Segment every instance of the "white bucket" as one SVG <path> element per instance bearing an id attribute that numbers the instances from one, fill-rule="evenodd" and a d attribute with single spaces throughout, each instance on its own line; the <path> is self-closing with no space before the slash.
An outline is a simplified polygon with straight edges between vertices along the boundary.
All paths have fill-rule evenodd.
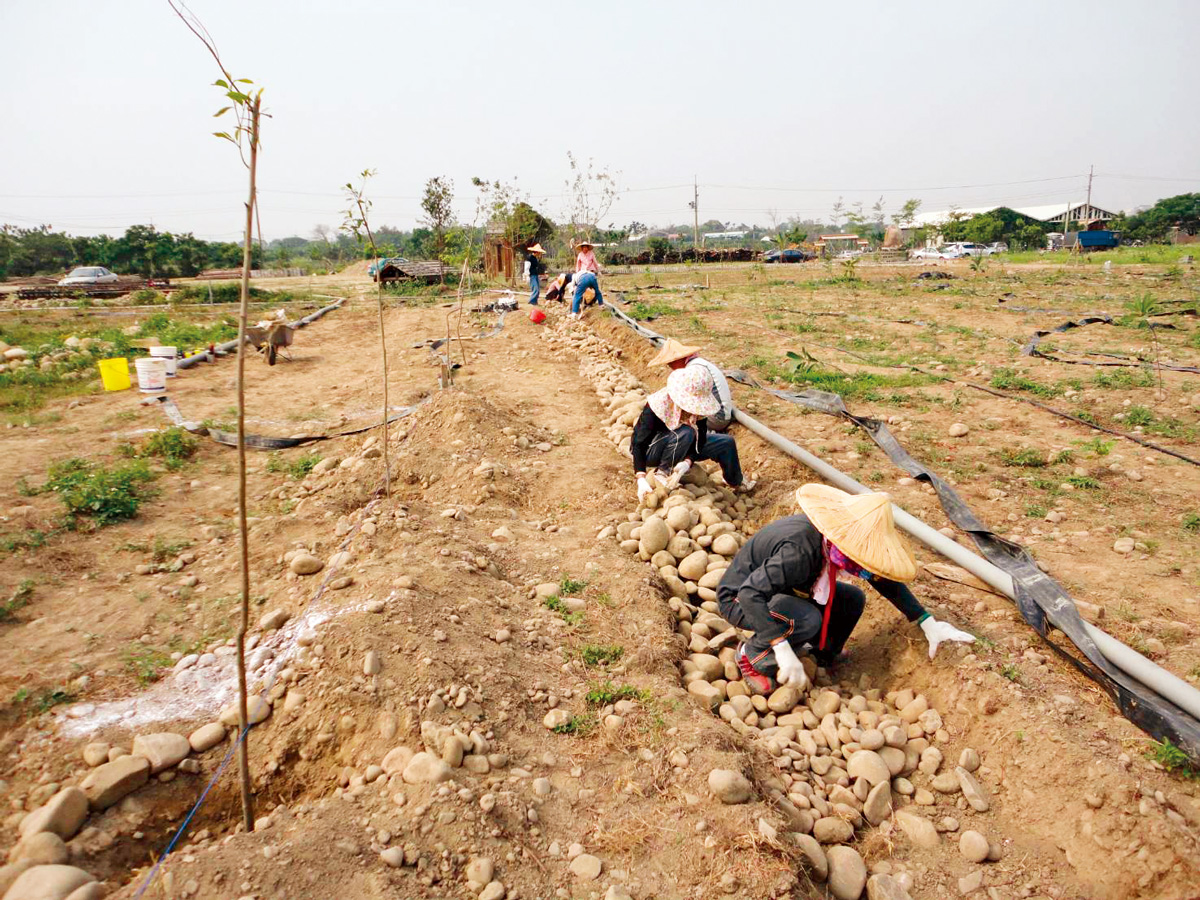
<path id="1" fill-rule="evenodd" d="M 150 348 L 150 354 L 152 358 L 158 358 L 164 360 L 166 368 L 166 377 L 171 378 L 176 377 L 177 371 L 177 365 L 176 361 L 177 353 L 177 348 L 174 346 L 159 346 Z"/>
<path id="2" fill-rule="evenodd" d="M 138 378 L 140 392 L 151 393 L 164 392 L 166 388 L 166 371 L 167 361 L 162 358 L 138 358 L 134 362 Z"/>

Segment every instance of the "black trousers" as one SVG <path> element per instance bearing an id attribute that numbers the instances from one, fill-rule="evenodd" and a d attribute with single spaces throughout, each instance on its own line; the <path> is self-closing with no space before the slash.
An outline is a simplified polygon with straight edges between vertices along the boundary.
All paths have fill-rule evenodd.
<path id="1" fill-rule="evenodd" d="M 818 648 L 824 609 L 810 599 L 787 593 L 773 595 L 768 605 L 771 616 L 779 620 L 786 630 L 786 639 L 799 656 L 804 644 L 810 644 L 815 652 Z M 865 594 L 860 588 L 838 580 L 831 605 L 825 648 L 816 655 L 825 660 L 830 659 L 842 650 L 861 616 L 865 605 Z M 768 640 L 760 640 L 756 635 L 745 643 L 745 652 L 757 669 L 765 674 L 773 676 L 778 666 Z M 721 615 L 738 628 L 747 627 L 744 613 L 736 598 L 729 602 L 719 602 Z"/>

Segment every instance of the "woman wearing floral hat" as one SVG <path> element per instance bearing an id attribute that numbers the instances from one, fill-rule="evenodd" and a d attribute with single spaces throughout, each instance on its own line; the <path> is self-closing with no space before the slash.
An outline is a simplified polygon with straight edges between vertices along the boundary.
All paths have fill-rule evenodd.
<path id="1" fill-rule="evenodd" d="M 696 460 L 711 460 L 719 463 L 725 484 L 743 493 L 754 489 L 755 481 L 743 479 L 735 440 L 727 434 L 709 434 L 706 417 L 719 411 L 720 405 L 715 397 L 712 377 L 705 368 L 687 367 L 671 372 L 665 387 L 650 396 L 634 428 L 631 444 L 639 502 L 652 490 L 646 478 L 647 471 L 652 468 L 682 476 Z"/>
<path id="2" fill-rule="evenodd" d="M 906 585 L 918 572 L 914 558 L 895 528 L 889 495 L 877 492 L 852 495 L 823 484 L 806 484 L 795 495 L 802 513 L 782 518 L 762 528 L 741 547 L 716 588 L 720 613 L 733 625 L 755 631 L 753 637 L 737 648 L 737 662 L 744 681 L 755 693 L 766 694 L 782 684 L 792 684 L 803 692 L 809 681 L 797 655 L 808 644 L 818 664 L 828 667 L 837 657 L 858 622 L 866 601 L 862 589 L 837 579 L 840 574 L 864 580 L 926 634 L 931 660 L 944 641 L 974 642 L 973 636 L 933 617 L 924 609 Z"/>

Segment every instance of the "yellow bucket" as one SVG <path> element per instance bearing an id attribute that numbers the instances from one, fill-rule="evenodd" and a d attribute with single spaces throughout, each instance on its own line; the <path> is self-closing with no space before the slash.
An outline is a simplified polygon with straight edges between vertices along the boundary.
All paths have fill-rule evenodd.
<path id="1" fill-rule="evenodd" d="M 129 389 L 131 385 L 127 358 L 110 358 L 99 360 L 98 365 L 103 385 L 106 391 L 117 391 Z"/>

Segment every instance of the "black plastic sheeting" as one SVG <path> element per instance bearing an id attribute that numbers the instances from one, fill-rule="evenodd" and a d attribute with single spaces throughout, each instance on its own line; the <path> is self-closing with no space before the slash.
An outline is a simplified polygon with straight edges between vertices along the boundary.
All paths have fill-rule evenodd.
<path id="1" fill-rule="evenodd" d="M 1040 342 L 1047 336 L 1094 324 L 1114 324 L 1114 319 L 1106 315 L 1095 315 L 1065 322 L 1052 329 L 1036 331 L 1021 351 L 1021 355 L 1042 358 L 1060 363 L 1103 367 L 1151 367 L 1193 374 L 1200 374 L 1200 368 L 1153 362 L 1148 360 L 1108 362 L 1067 359 L 1042 352 L 1039 348 Z M 1094 355 L 1115 359 L 1128 359 L 1114 354 L 1098 353 Z M 1151 325 L 1152 328 L 1175 328 L 1168 324 Z M 1178 314 L 1185 311 L 1176 311 L 1168 314 Z"/>
<path id="2" fill-rule="evenodd" d="M 313 443 L 361 433 L 380 427 L 379 421 L 369 425 L 331 434 L 281 438 L 250 434 L 245 435 L 245 444 L 248 449 L 269 450 L 286 449 Z M 172 398 L 161 395 L 155 397 L 172 423 L 192 433 L 206 435 L 218 443 L 233 447 L 237 447 L 237 433 L 224 431 L 201 425 L 186 419 Z M 406 417 L 418 408 L 418 405 L 401 408 L 387 417 L 388 424 Z"/>
<path id="3" fill-rule="evenodd" d="M 933 487 L 947 516 L 973 539 L 983 557 L 1013 578 L 1017 606 L 1024 620 L 1042 636 L 1052 648 L 1105 690 L 1125 716 L 1157 740 L 1169 740 L 1195 760 L 1200 762 L 1200 721 L 1113 665 L 1104 656 L 1085 629 L 1073 600 L 1061 585 L 1040 570 L 1026 549 L 988 530 L 944 480 L 908 454 L 881 420 L 853 415 L 838 394 L 812 390 L 793 392 L 763 387 L 742 371 L 725 372 L 733 380 L 768 392 L 786 401 L 853 422 L 864 430 L 900 469 Z M 657 346 L 666 339 L 610 306 L 613 315 Z M 1063 632 L 1086 658 L 1082 661 L 1048 639 L 1048 623 Z"/>

